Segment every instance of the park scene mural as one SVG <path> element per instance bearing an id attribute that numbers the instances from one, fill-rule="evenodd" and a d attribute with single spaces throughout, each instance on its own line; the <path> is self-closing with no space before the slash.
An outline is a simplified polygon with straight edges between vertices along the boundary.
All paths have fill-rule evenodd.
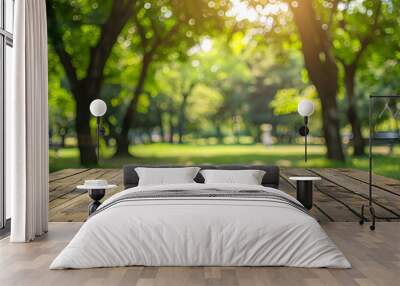
<path id="1" fill-rule="evenodd" d="M 49 49 L 49 101 L 50 171 L 93 166 L 102 168 L 119 167 L 126 163 L 169 164 L 276 164 L 282 167 L 345 167 L 368 170 L 369 109 L 370 96 L 398 95 L 400 88 L 400 1 L 394 0 L 257 0 L 242 1 L 238 0 L 159 0 L 155 1 L 127 0 L 102 1 L 82 0 L 47 0 L 47 13 Z M 382 98 L 374 102 L 374 129 L 380 136 L 399 137 L 400 100 Z M 400 179 L 398 140 L 393 139 L 389 144 L 374 146 L 376 173 Z M 315 111 L 309 119 L 308 162 L 304 162 L 304 138 L 298 133 L 305 120 L 298 114 L 298 103 L 305 99 L 314 102 Z M 104 130 L 100 140 L 100 162 L 96 157 L 96 118 L 89 112 L 90 103 L 101 98 L 107 105 L 107 111 L 101 119 Z"/>

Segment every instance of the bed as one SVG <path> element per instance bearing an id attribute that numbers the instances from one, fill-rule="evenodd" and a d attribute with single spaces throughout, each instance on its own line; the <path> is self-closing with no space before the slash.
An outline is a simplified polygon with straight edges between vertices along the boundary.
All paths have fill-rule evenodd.
<path id="1" fill-rule="evenodd" d="M 198 166 L 202 169 L 243 170 L 256 169 L 265 171 L 260 185 L 204 183 L 204 179 L 199 172 L 196 176 L 193 183 L 143 186 L 138 186 L 139 180 L 135 165 L 124 166 L 124 180 L 125 190 L 107 199 L 94 214 L 90 216 L 72 240 L 50 265 L 50 269 L 108 267 L 140 265 L 149 266 L 273 266 L 351 268 L 350 264 L 343 254 L 330 239 L 318 223 L 297 200 L 279 190 L 279 169 L 275 166 Z"/>

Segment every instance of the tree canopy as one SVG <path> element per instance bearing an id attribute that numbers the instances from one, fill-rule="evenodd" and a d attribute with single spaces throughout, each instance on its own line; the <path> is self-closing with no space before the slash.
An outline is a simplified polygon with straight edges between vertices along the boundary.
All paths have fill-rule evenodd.
<path id="1" fill-rule="evenodd" d="M 190 1 L 168 0 L 147 1 L 125 0 L 104 1 L 84 0 L 47 0 L 48 31 L 50 40 L 49 59 L 49 91 L 51 135 L 64 141 L 66 136 L 76 137 L 80 151 L 82 164 L 95 164 L 96 160 L 89 104 L 95 97 L 105 100 L 109 108 L 104 118 L 107 134 L 107 143 L 115 147 L 116 155 L 128 155 L 128 146 L 138 141 L 165 141 L 183 143 L 185 138 L 214 137 L 222 143 L 225 134 L 250 135 L 259 143 L 262 124 L 271 124 L 273 136 L 279 141 L 291 140 L 302 121 L 296 113 L 297 102 L 303 98 L 311 98 L 319 108 L 312 126 L 316 134 L 324 138 L 328 158 L 343 160 L 345 155 L 342 148 L 342 133 L 351 133 L 354 155 L 363 155 L 366 132 L 368 95 L 397 94 L 400 88 L 398 81 L 400 54 L 400 0 L 366 0 L 248 0 Z"/>

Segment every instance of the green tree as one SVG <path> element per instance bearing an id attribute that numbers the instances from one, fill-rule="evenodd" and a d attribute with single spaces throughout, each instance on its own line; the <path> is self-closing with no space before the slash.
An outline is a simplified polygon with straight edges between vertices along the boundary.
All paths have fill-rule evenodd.
<path id="1" fill-rule="evenodd" d="M 72 134 L 74 130 L 73 122 L 75 114 L 74 109 L 74 102 L 65 87 L 66 83 L 66 79 L 63 76 L 62 66 L 58 63 L 58 57 L 53 52 L 49 51 L 48 61 L 49 61 L 49 81 L 49 129 L 50 141 L 53 145 L 57 140 L 60 147 L 64 147 L 66 138 L 68 134 Z M 53 137 L 57 137 L 55 141 Z"/>
<path id="2" fill-rule="evenodd" d="M 174 60 L 178 60 L 186 56 L 186 51 L 196 43 L 201 35 L 207 34 L 211 34 L 217 31 L 223 31 L 224 23 L 224 15 L 229 6 L 226 1 L 191 1 L 165 0 L 163 1 L 150 1 L 140 6 L 138 5 L 133 17 L 133 23 L 139 35 L 138 46 L 138 51 L 141 55 L 140 70 L 136 85 L 131 97 L 122 122 L 122 128 L 117 139 L 117 148 L 116 155 L 128 155 L 129 138 L 128 134 L 134 119 L 139 97 L 143 92 L 150 66 L 153 61 L 166 61 L 170 56 L 175 56 Z"/>
<path id="3" fill-rule="evenodd" d="M 51 45 L 57 54 L 62 64 L 69 83 L 69 88 L 75 101 L 76 111 L 75 125 L 80 153 L 80 162 L 84 165 L 97 163 L 94 145 L 90 130 L 90 119 L 89 106 L 92 100 L 99 97 L 104 78 L 103 70 L 120 33 L 125 25 L 134 13 L 134 0 L 122 0 L 104 1 L 101 6 L 97 1 L 81 1 L 47 0 L 48 35 Z"/>
<path id="4" fill-rule="evenodd" d="M 358 103 L 356 91 L 356 75 L 363 57 L 370 45 L 375 41 L 383 36 L 382 8 L 387 8 L 382 6 L 382 1 L 365 1 L 357 5 L 352 5 L 346 1 L 336 1 L 333 8 L 332 17 L 333 24 L 331 26 L 333 41 L 333 46 L 335 49 L 335 55 L 337 59 L 342 65 L 344 73 L 343 77 L 345 90 L 347 101 L 347 117 L 352 129 L 353 139 L 354 155 L 359 156 L 365 154 L 365 142 L 362 133 L 361 124 L 358 113 Z"/>
<path id="5" fill-rule="evenodd" d="M 340 132 L 340 127 L 338 115 L 337 96 L 339 87 L 338 82 L 339 78 L 337 64 L 333 52 L 330 35 L 324 24 L 326 25 L 315 7 L 316 1 L 307 0 L 301 1 L 288 1 L 291 8 L 301 41 L 304 60 L 310 79 L 315 86 L 318 92 L 321 101 L 323 128 L 327 149 L 327 155 L 329 159 L 344 160 L 344 155 Z"/>

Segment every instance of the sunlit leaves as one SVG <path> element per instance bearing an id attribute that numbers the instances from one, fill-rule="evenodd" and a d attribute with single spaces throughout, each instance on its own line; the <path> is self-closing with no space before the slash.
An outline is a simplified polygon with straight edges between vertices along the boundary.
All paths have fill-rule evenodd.
<path id="1" fill-rule="evenodd" d="M 315 106 L 316 111 L 313 115 L 311 123 L 313 130 L 319 130 L 321 127 L 321 110 L 320 101 L 316 98 L 318 98 L 317 93 L 314 86 L 309 86 L 301 90 L 293 88 L 282 89 L 278 91 L 276 95 L 270 105 L 275 115 L 295 115 L 295 120 L 298 120 L 300 118 L 297 114 L 297 108 L 298 104 L 301 100 L 306 99 L 312 100 Z"/>
<path id="2" fill-rule="evenodd" d="M 287 89 L 282 89 L 278 91 L 275 97 L 272 101 L 270 105 L 273 109 L 275 115 L 284 115 L 296 112 L 297 110 L 297 106 L 300 100 L 299 90 L 294 88 L 289 88 Z"/>
<path id="3" fill-rule="evenodd" d="M 189 99 L 187 112 L 189 121 L 192 125 L 197 126 L 201 129 L 205 130 L 213 126 L 214 122 L 211 120 L 216 114 L 220 109 L 223 103 L 223 96 L 219 93 L 217 89 L 208 86 L 203 84 L 199 84 L 193 91 L 193 93 Z"/>

